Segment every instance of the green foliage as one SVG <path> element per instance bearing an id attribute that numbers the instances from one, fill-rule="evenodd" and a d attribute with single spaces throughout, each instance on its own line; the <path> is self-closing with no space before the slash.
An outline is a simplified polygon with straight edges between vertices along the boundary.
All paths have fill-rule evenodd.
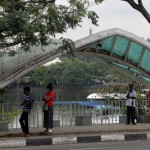
<path id="1" fill-rule="evenodd" d="M 74 53 L 75 47 L 75 46 L 72 40 L 70 39 L 65 39 L 61 38 L 63 43 L 63 44 L 64 45 L 59 48 L 66 51 L 63 52 L 67 53 L 67 55 L 72 57 L 74 55 L 73 51 Z"/>
<path id="2" fill-rule="evenodd" d="M 121 107 L 121 113 L 122 115 L 126 115 L 127 113 L 127 108 L 128 107 L 125 106 Z"/>
<path id="3" fill-rule="evenodd" d="M 46 68 L 47 67 L 42 66 L 40 67 L 34 71 L 31 72 L 32 79 L 33 78 L 36 82 L 37 84 L 41 86 L 42 85 L 46 85 L 44 84 L 48 83 L 48 72 Z"/>
<path id="4" fill-rule="evenodd" d="M 96 61 L 93 61 L 88 64 L 87 65 L 88 69 L 88 73 L 91 75 L 96 76 L 106 76 L 104 75 L 108 73 L 107 67 L 102 65 L 100 62 Z"/>
<path id="5" fill-rule="evenodd" d="M 61 81 L 64 87 L 65 86 L 72 86 L 74 87 L 83 85 L 86 79 L 86 73 L 83 66 L 84 66 L 83 62 L 75 60 L 74 61 L 70 60 L 70 61 L 67 65 L 64 71 L 62 72 Z"/>
<path id="6" fill-rule="evenodd" d="M 63 86 L 74 87 L 74 86 L 81 87 L 86 85 L 87 86 L 91 84 L 91 79 L 108 76 L 106 75 L 111 74 L 113 75 L 113 72 L 116 76 L 118 74 L 112 70 L 110 72 L 110 69 L 106 66 L 104 66 L 99 62 L 94 61 L 94 60 L 90 62 L 83 61 L 76 58 L 67 58 L 62 61 L 63 62 L 58 62 L 45 67 L 43 66 L 34 71 L 32 71 L 32 78 L 39 84 L 37 85 L 43 86 L 47 84 L 49 82 L 57 83 L 59 86 Z M 125 91 L 125 87 L 123 86 L 117 85 L 119 86 L 108 86 L 106 87 L 110 89 L 106 89 L 105 87 L 105 91 L 113 92 L 114 90 L 119 91 Z M 118 75 L 120 78 L 119 82 L 122 79 L 124 79 L 124 76 Z"/>
<path id="7" fill-rule="evenodd" d="M 47 84 L 49 82 L 54 82 L 54 81 L 58 80 L 59 84 L 66 86 L 81 86 L 86 80 L 86 73 L 85 75 L 86 67 L 86 63 L 81 61 L 77 59 L 65 59 L 65 60 L 60 63 L 61 62 L 56 63 L 46 67 L 43 66 L 39 68 L 31 73 L 33 78 L 42 86 Z M 74 82 L 72 85 L 72 80 L 74 80 Z"/>
<path id="8" fill-rule="evenodd" d="M 20 113 L 20 110 L 19 110 L 15 108 L 13 108 L 12 111 L 0 113 L 0 122 L 1 122 L 5 123 L 3 122 L 9 123 L 13 120 L 16 115 Z"/>
<path id="9" fill-rule="evenodd" d="M 138 115 L 146 115 L 147 111 L 147 109 L 143 102 L 143 99 L 140 93 L 141 92 L 137 92 L 137 99 L 138 105 L 137 109 Z"/>
<path id="10" fill-rule="evenodd" d="M 62 1 L 62 5 L 56 3 L 56 0 L 15 0 L 9 1 L 5 0 L 1 0 L 0 7 L 0 49 L 4 49 L 10 51 L 14 51 L 18 45 L 22 49 L 26 51 L 30 50 L 30 46 L 37 46 L 39 45 L 44 46 L 49 44 L 48 40 L 52 35 L 54 38 L 57 33 L 61 34 L 67 31 L 68 28 L 75 29 L 78 25 L 79 27 L 84 17 L 88 17 L 94 25 L 98 25 L 98 17 L 96 13 L 92 11 L 88 11 L 89 4 L 89 0 L 68 0 L 68 4 L 66 6 Z M 75 48 L 70 40 L 64 40 L 64 47 L 71 43 L 73 46 L 69 45 L 69 48 Z M 103 1 L 101 0 L 95 0 L 97 5 Z M 13 55 L 16 53 L 10 53 Z"/>

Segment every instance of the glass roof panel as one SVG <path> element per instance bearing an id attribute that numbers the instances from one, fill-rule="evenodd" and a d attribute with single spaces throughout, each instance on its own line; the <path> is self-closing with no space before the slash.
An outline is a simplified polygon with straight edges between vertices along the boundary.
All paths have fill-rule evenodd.
<path id="1" fill-rule="evenodd" d="M 123 37 L 117 36 L 116 42 L 114 47 L 113 54 L 118 55 L 123 57 L 124 56 L 127 49 L 129 40 L 128 39 Z"/>
<path id="2" fill-rule="evenodd" d="M 140 78 L 149 82 L 150 82 L 150 78 L 145 77 L 141 75 L 139 75 L 140 72 L 135 69 L 131 68 L 128 67 L 121 64 L 115 63 L 110 63 L 116 66 L 120 67 L 120 69 L 122 69 L 127 70 L 125 71 L 133 75 L 138 78 Z"/>
<path id="3" fill-rule="evenodd" d="M 142 53 L 143 48 L 144 47 L 134 42 L 132 42 L 131 45 L 128 55 L 128 59 L 134 62 L 134 63 L 138 63 L 139 60 Z"/>
<path id="4" fill-rule="evenodd" d="M 90 47 L 90 48 L 95 49 L 97 48 L 97 43 L 93 43 L 95 44 L 91 44 Z"/>
<path id="5" fill-rule="evenodd" d="M 113 64 L 124 69 L 127 69 L 134 73 L 139 73 L 137 74 L 141 73 L 137 70 L 124 65 L 113 62 L 111 63 Z"/>
<path id="6" fill-rule="evenodd" d="M 144 47 L 136 42 L 132 41 L 132 40 L 122 36 L 116 36 L 116 40 L 115 41 L 115 36 L 111 36 L 111 37 L 106 38 L 96 42 L 90 45 L 90 48 L 98 49 L 100 51 L 104 51 L 109 53 L 112 51 L 114 55 L 120 56 L 123 58 L 124 58 L 128 49 L 129 44 L 130 40 L 132 45 L 130 45 L 128 54 L 127 59 L 137 64 L 139 61 L 144 50 L 144 53 L 143 57 L 141 61 L 140 66 L 146 70 L 146 71 L 150 72 L 150 51 L 147 49 L 143 50 L 145 49 L 144 48 Z M 115 66 L 119 68 L 121 70 L 123 70 L 129 73 L 138 78 L 140 78 L 149 82 L 150 82 L 150 78 L 143 76 L 140 70 L 140 68 L 134 69 L 136 68 L 131 68 L 131 66 L 129 67 L 128 65 L 124 65 L 124 63 L 123 61 L 119 63 L 120 62 L 113 61 L 113 58 L 109 60 L 109 59 L 101 57 L 101 60 L 106 61 L 104 62 L 110 63 Z"/>
<path id="7" fill-rule="evenodd" d="M 112 37 L 109 37 L 105 39 L 101 42 L 102 46 L 101 46 L 100 50 L 104 50 L 110 52 L 111 51 L 114 39 L 114 36 L 110 36 Z"/>
<path id="8" fill-rule="evenodd" d="M 150 71 L 150 51 L 149 51 L 146 49 L 141 62 L 140 66 L 146 70 L 146 71 Z"/>
<path id="9" fill-rule="evenodd" d="M 140 75 L 137 76 L 139 77 L 149 82 L 150 82 L 150 78 L 145 77 Z"/>

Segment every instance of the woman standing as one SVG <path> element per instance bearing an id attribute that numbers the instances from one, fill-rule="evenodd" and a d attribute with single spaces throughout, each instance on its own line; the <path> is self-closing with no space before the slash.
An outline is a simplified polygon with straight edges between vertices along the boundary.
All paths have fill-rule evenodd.
<path id="1" fill-rule="evenodd" d="M 46 128 L 45 132 L 52 133 L 53 123 L 53 108 L 54 96 L 53 87 L 52 83 L 49 83 L 47 86 L 48 91 L 46 93 L 44 96 L 43 100 L 44 102 L 44 107 L 47 109 L 43 109 L 44 115 L 44 128 Z"/>

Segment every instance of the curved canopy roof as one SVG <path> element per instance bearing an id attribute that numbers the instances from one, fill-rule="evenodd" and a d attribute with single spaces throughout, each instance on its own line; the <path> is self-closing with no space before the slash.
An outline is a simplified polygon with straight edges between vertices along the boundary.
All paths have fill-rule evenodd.
<path id="1" fill-rule="evenodd" d="M 132 74 L 132 78 L 142 81 L 145 85 L 149 85 L 150 83 L 150 43 L 140 38 L 133 34 L 123 30 L 117 28 L 113 28 L 105 31 L 100 32 L 95 34 L 79 40 L 75 42 L 77 48 L 80 53 L 84 55 L 92 55 L 99 58 L 105 62 L 109 63 L 109 64 L 115 68 L 120 70 L 120 72 L 127 74 L 131 76 Z"/>
<path id="2" fill-rule="evenodd" d="M 120 72 L 135 79 L 136 80 L 148 86 L 150 85 L 150 43 L 140 38 L 133 34 L 123 30 L 116 28 L 111 29 L 97 33 L 81 39 L 75 42 L 76 52 L 80 54 L 92 57 L 93 56 L 112 66 Z M 60 49 L 60 46 L 62 46 L 62 41 L 55 39 L 50 39 L 50 43 L 49 46 L 44 47 L 44 52 L 41 47 L 32 47 L 30 52 L 27 53 L 23 51 L 18 50 L 16 55 L 14 57 L 10 57 L 6 54 L 0 57 L 0 75 L 1 73 L 0 80 L 0 88 L 2 88 L 34 69 L 47 62 L 56 58 L 57 57 L 61 57 L 63 54 Z"/>

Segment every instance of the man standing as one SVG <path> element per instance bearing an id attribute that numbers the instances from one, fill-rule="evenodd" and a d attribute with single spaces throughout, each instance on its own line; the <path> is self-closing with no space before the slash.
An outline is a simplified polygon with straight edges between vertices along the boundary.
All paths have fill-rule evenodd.
<path id="1" fill-rule="evenodd" d="M 129 84 L 129 90 L 126 95 L 127 99 L 126 103 L 127 109 L 127 121 L 126 125 L 129 125 L 130 123 L 130 118 L 131 120 L 133 125 L 136 125 L 135 120 L 135 105 L 136 97 L 136 93 L 133 89 L 133 85 L 131 84 Z"/>
<path id="2" fill-rule="evenodd" d="M 28 115 L 31 109 L 31 105 L 33 100 L 31 95 L 30 92 L 30 87 L 24 87 L 24 92 L 23 90 L 24 95 L 23 102 L 21 104 L 22 108 L 22 112 L 21 116 L 19 120 L 21 126 L 22 132 L 23 130 L 23 135 L 24 137 L 29 136 L 29 130 L 28 119 Z"/>
<path id="3" fill-rule="evenodd" d="M 148 100 L 148 114 L 150 117 L 150 88 L 147 94 Z"/>

